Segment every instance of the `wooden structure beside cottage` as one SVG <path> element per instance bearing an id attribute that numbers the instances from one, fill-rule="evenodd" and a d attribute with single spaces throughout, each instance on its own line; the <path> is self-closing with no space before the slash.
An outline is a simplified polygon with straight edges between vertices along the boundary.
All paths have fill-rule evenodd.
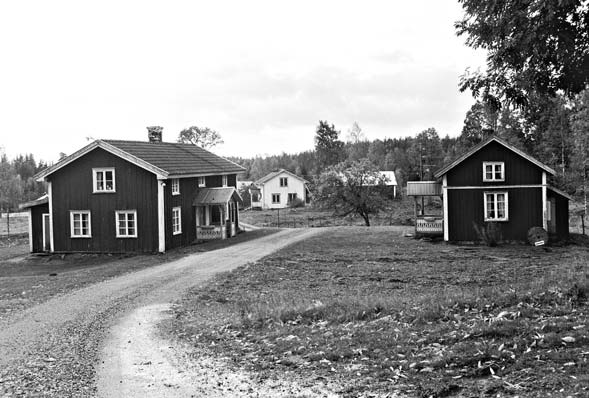
<path id="1" fill-rule="evenodd" d="M 480 239 L 474 226 L 483 227 L 492 221 L 499 224 L 502 237 L 504 241 L 526 241 L 528 230 L 532 227 L 543 227 L 553 238 L 566 239 L 569 233 L 569 225 L 568 208 L 570 196 L 550 185 L 550 180 L 556 173 L 553 169 L 498 137 L 490 137 L 435 173 L 436 181 L 408 183 L 408 195 L 416 196 L 438 195 L 442 197 L 443 208 L 442 215 L 432 216 L 422 215 L 423 221 L 417 219 L 415 232 L 441 234 L 445 241 L 476 241 Z"/>
<path id="2" fill-rule="evenodd" d="M 162 127 L 148 128 L 149 141 L 97 140 L 39 173 L 36 178 L 48 182 L 48 192 L 45 198 L 20 206 L 29 210 L 31 252 L 163 252 L 172 248 L 188 245 L 198 240 L 223 239 L 235 235 L 239 229 L 239 203 L 241 199 L 237 191 L 237 174 L 244 170 L 241 166 L 194 145 L 162 142 Z"/>

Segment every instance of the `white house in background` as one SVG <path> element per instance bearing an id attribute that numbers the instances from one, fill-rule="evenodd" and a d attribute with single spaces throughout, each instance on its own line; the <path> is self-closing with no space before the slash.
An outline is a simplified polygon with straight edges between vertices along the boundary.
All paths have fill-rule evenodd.
<path id="1" fill-rule="evenodd" d="M 300 199 L 306 204 L 310 203 L 310 198 L 306 180 L 284 169 L 280 169 L 265 176 L 256 181 L 255 184 L 260 190 L 260 200 L 262 209 L 276 209 L 288 207 L 296 199 Z"/>
<path id="2" fill-rule="evenodd" d="M 390 190 L 391 188 L 393 197 L 396 197 L 397 192 L 397 183 L 396 176 L 394 171 L 380 171 L 381 174 L 385 177 L 386 181 L 385 180 L 385 184 Z"/>

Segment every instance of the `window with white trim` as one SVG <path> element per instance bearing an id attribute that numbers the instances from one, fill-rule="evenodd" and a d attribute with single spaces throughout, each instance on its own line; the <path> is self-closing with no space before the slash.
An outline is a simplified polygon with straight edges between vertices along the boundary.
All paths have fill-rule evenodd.
<path id="1" fill-rule="evenodd" d="M 172 230 L 174 235 L 181 234 L 182 230 L 181 229 L 181 207 L 174 207 L 172 210 Z"/>
<path id="2" fill-rule="evenodd" d="M 223 175 L 222 178 L 222 185 L 223 187 L 227 187 L 228 185 L 228 177 L 227 175 Z"/>
<path id="3" fill-rule="evenodd" d="M 278 193 L 273 193 L 272 196 L 272 204 L 280 204 L 280 194 Z"/>
<path id="4" fill-rule="evenodd" d="M 116 238 L 137 238 L 137 214 L 136 210 L 122 210 L 120 211 L 116 211 Z"/>
<path id="5" fill-rule="evenodd" d="M 172 179 L 171 182 L 172 195 L 179 195 L 180 193 L 180 188 L 179 179 Z"/>
<path id="6" fill-rule="evenodd" d="M 115 192 L 115 168 L 93 168 L 93 193 Z"/>
<path id="7" fill-rule="evenodd" d="M 288 185 L 288 178 L 286 177 L 280 177 L 279 181 L 280 187 L 287 187 Z"/>
<path id="8" fill-rule="evenodd" d="M 198 187 L 205 187 L 206 185 L 206 180 L 204 176 L 199 176 L 198 178 L 197 176 L 198 182 Z"/>
<path id="9" fill-rule="evenodd" d="M 484 221 L 508 221 L 508 192 L 484 192 L 484 210 L 485 214 Z"/>
<path id="10" fill-rule="evenodd" d="M 500 181 L 505 181 L 504 170 L 504 162 L 483 162 L 483 181 L 487 182 Z"/>
<path id="11" fill-rule="evenodd" d="M 286 203 L 290 204 L 296 200 L 297 198 L 297 193 L 288 193 L 288 202 Z"/>
<path id="12" fill-rule="evenodd" d="M 72 238 L 91 238 L 91 218 L 90 211 L 85 210 L 83 211 L 70 211 L 70 229 Z"/>

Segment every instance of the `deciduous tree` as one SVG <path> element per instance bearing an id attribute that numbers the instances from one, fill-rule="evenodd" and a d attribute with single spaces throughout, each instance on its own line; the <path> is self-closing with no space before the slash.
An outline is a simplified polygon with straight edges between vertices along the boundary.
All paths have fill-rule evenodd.
<path id="1" fill-rule="evenodd" d="M 352 214 L 362 217 L 366 226 L 370 226 L 370 216 L 386 208 L 387 200 L 385 179 L 374 164 L 365 159 L 360 161 L 350 163 L 344 162 L 331 167 L 320 175 L 317 180 L 314 198 L 315 203 L 324 208 L 333 210 L 336 216 L 346 216 Z"/>
<path id="2" fill-rule="evenodd" d="M 203 148 L 208 149 L 223 143 L 221 136 L 218 132 L 207 127 L 202 128 L 197 126 L 192 126 L 185 129 L 180 132 L 177 141 L 182 143 L 186 143 L 190 144 L 197 145 Z"/>

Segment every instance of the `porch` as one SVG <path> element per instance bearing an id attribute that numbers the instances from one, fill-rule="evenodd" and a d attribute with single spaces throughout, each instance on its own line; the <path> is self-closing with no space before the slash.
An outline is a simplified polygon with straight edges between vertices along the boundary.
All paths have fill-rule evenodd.
<path id="1" fill-rule="evenodd" d="M 442 185 L 435 181 L 411 181 L 407 183 L 407 196 L 412 196 L 414 200 L 415 234 L 420 235 L 441 236 L 444 232 L 444 214 L 427 214 L 427 212 L 432 212 L 436 209 L 426 209 L 425 197 L 438 197 L 443 200 Z"/>
<path id="2" fill-rule="evenodd" d="M 224 187 L 222 188 L 205 188 L 200 190 L 193 203 L 196 210 L 196 236 L 197 240 L 203 240 L 224 239 L 235 236 L 239 230 L 239 205 L 242 200 L 236 189 L 232 187 Z"/>

